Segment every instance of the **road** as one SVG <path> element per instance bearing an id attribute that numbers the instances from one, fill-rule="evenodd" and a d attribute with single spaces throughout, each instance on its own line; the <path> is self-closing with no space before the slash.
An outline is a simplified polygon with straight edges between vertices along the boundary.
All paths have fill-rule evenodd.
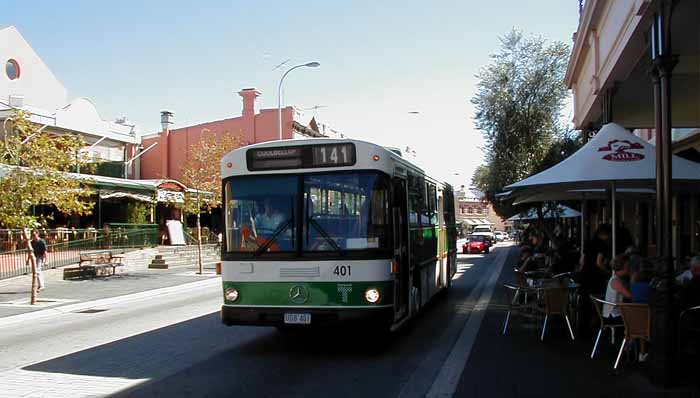
<path id="1" fill-rule="evenodd" d="M 212 280 L 211 285 L 143 300 L 111 305 L 88 312 L 64 314 L 31 322 L 0 327 L 0 389 L 5 397 L 61 397 L 65 396 L 172 397 L 328 397 L 360 396 L 389 397 L 447 396 L 456 388 L 473 339 L 480 325 L 479 311 L 490 297 L 488 284 L 492 285 L 509 248 L 499 246 L 488 255 L 459 255 L 459 268 L 449 295 L 436 300 L 422 315 L 397 334 L 380 339 L 372 330 L 327 330 L 309 335 L 280 333 L 275 328 L 225 327 L 220 322 L 218 312 L 221 302 L 218 280 Z"/>

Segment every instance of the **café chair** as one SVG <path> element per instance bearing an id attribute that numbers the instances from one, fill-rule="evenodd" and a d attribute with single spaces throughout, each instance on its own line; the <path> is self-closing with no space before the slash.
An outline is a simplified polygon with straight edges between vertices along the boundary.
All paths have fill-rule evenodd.
<path id="1" fill-rule="evenodd" d="M 525 273 L 520 272 L 516 267 L 514 271 L 516 277 L 517 285 L 520 289 L 517 294 L 523 293 L 525 297 L 526 303 L 529 299 L 528 294 L 531 289 L 531 286 Z"/>
<path id="2" fill-rule="evenodd" d="M 616 329 L 624 327 L 624 323 L 620 322 L 612 322 L 604 317 L 603 316 L 602 311 L 603 305 L 609 305 L 615 308 L 618 304 L 606 301 L 594 295 L 589 296 L 599 318 L 600 326 L 593 348 L 590 358 L 593 359 L 596 353 L 599 343 L 600 338 L 602 334 L 605 330 L 610 330 L 611 334 L 611 339 L 613 346 L 615 343 L 615 333 Z"/>
<path id="3" fill-rule="evenodd" d="M 635 340 L 639 340 L 643 349 L 646 343 L 650 341 L 651 337 L 650 330 L 651 328 L 650 313 L 648 304 L 634 303 L 622 303 L 617 306 L 619 306 L 624 324 L 625 332 L 625 336 L 622 343 L 614 365 L 614 369 L 618 368 L 619 362 L 623 352 L 628 344 Z"/>
<path id="4" fill-rule="evenodd" d="M 542 293 L 544 301 L 544 306 L 536 306 L 535 309 L 539 312 L 545 315 L 540 340 L 543 341 L 546 331 L 549 317 L 553 315 L 558 315 L 563 317 L 566 322 L 572 341 L 576 340 L 575 339 L 568 315 L 569 303 L 570 296 L 569 293 L 569 289 L 565 287 L 549 287 L 547 288 L 539 289 Z"/>
<path id="5" fill-rule="evenodd" d="M 502 335 L 506 335 L 510 319 L 512 314 L 517 314 L 522 315 L 531 310 L 532 308 L 532 303 L 528 301 L 527 291 L 532 289 L 527 286 L 518 286 L 510 284 L 502 284 L 506 292 L 508 310 L 503 324 Z M 524 296 L 524 300 L 520 298 Z"/>

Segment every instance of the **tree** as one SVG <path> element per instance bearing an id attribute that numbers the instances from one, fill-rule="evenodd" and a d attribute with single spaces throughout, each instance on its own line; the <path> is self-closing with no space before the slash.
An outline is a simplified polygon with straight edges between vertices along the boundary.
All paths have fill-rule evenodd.
<path id="1" fill-rule="evenodd" d="M 199 273 L 203 273 L 202 252 L 201 221 L 201 211 L 211 212 L 211 210 L 220 206 L 222 201 L 221 194 L 221 185 L 220 162 L 223 156 L 232 150 L 245 145 L 241 134 L 235 135 L 224 132 L 219 137 L 205 128 L 199 141 L 190 147 L 187 159 L 181 168 L 182 174 L 182 181 L 191 191 L 185 193 L 184 209 L 186 213 L 196 214 L 197 230 L 198 258 Z"/>
<path id="2" fill-rule="evenodd" d="M 488 183 L 488 178 L 490 173 L 488 165 L 483 164 L 478 166 L 475 170 L 471 180 L 471 185 L 479 189 L 480 191 L 485 192 L 488 188 L 489 184 Z"/>
<path id="3" fill-rule="evenodd" d="M 77 179 L 71 177 L 66 173 L 77 166 L 87 166 L 88 156 L 80 151 L 85 145 L 82 137 L 72 134 L 64 134 L 58 135 L 47 132 L 31 121 L 29 113 L 17 109 L 3 126 L 2 148 L 0 148 L 0 165 L 2 177 L 0 181 L 0 224 L 7 228 L 19 228 L 23 229 L 28 251 L 28 258 L 32 267 L 32 281 L 31 304 L 35 304 L 37 284 L 36 261 L 32 250 L 27 230 L 40 226 L 39 220 L 30 210 L 33 205 L 53 205 L 61 213 L 84 215 L 90 213 L 94 203 L 90 199 L 92 192 Z"/>
<path id="4" fill-rule="evenodd" d="M 499 215 L 504 216 L 511 215 L 514 209 L 499 202 L 495 196 L 507 185 L 531 175 L 547 155 L 549 148 L 563 129 L 559 122 L 561 109 L 569 93 L 563 81 L 569 55 L 569 47 L 561 42 L 546 43 L 540 36 L 525 37 L 521 31 L 513 30 L 500 38 L 501 48 L 498 53 L 491 55 L 492 62 L 480 70 L 478 76 L 477 92 L 471 100 L 476 109 L 474 119 L 475 125 L 483 134 L 486 142 L 485 149 L 488 174 L 484 174 L 484 170 L 479 170 L 478 184 Z"/>

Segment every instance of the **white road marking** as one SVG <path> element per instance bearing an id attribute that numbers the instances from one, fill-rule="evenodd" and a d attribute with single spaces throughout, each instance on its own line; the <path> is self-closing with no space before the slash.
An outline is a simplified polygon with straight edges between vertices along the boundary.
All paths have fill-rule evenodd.
<path id="1" fill-rule="evenodd" d="M 476 339 L 489 302 L 508 255 L 508 248 L 504 248 L 498 251 L 498 256 L 494 261 L 488 281 L 484 287 L 478 302 L 475 306 L 466 323 L 458 339 L 444 363 L 426 396 L 430 398 L 441 398 L 452 397 L 456 390 Z"/>

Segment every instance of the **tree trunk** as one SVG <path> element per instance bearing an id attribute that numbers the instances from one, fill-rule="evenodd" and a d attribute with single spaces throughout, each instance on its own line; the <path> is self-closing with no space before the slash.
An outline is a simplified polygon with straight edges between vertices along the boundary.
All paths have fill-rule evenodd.
<path id="1" fill-rule="evenodd" d="M 30 299 L 30 305 L 36 305 L 37 287 L 37 277 L 38 279 L 37 271 L 36 258 L 34 254 L 33 249 L 31 245 L 31 239 L 28 233 L 27 234 L 27 229 L 23 229 L 23 236 L 27 243 L 28 255 L 28 259 L 31 264 L 32 274 L 32 283 Z"/>
<path id="2" fill-rule="evenodd" d="M 198 263 L 199 269 L 198 273 L 201 275 L 203 272 L 202 247 L 201 226 L 201 216 L 200 218 L 201 211 L 199 197 L 199 191 L 197 194 L 197 235 L 198 257 Z"/>

